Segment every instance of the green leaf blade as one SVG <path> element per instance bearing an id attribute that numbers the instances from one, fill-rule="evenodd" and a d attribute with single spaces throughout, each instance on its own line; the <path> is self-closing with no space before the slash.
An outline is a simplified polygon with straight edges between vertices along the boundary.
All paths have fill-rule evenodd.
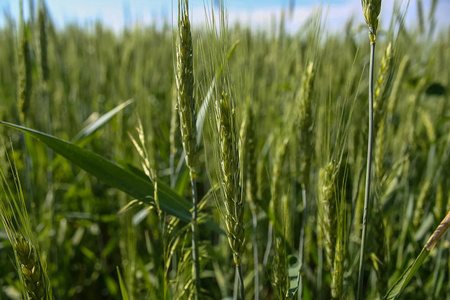
<path id="1" fill-rule="evenodd" d="M 394 300 L 398 298 L 401 293 L 418 270 L 428 256 L 430 252 L 424 248 L 416 259 L 405 271 L 392 287 L 384 297 L 383 300 Z"/>
<path id="2" fill-rule="evenodd" d="M 120 270 L 118 266 L 116 267 L 118 276 L 120 289 L 121 291 L 121 295 L 123 300 L 129 300 L 128 294 L 126 290 L 126 287 L 122 278 Z"/>
<path id="3" fill-rule="evenodd" d="M 8 126 L 22 131 L 31 135 L 45 144 L 57 153 L 69 160 L 82 169 L 101 180 L 107 184 L 120 190 L 148 204 L 152 204 L 151 199 L 154 193 L 154 188 L 150 181 L 144 179 L 129 171 L 122 168 L 116 164 L 93 152 L 66 141 L 38 131 L 6 122 L 0 121 L 0 124 Z M 158 182 L 158 192 L 161 209 L 167 213 L 176 217 L 185 222 L 190 222 L 191 216 L 189 209 L 191 208 L 190 203 L 173 191 L 168 186 L 161 182 Z"/>

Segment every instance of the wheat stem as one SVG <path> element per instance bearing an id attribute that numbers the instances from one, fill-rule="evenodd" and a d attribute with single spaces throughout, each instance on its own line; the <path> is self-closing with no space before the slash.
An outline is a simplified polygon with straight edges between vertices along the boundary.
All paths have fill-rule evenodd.
<path id="1" fill-rule="evenodd" d="M 368 151 L 367 156 L 366 177 L 365 194 L 364 201 L 363 224 L 362 233 L 360 254 L 359 271 L 358 282 L 357 295 L 357 299 L 362 299 L 363 282 L 363 270 L 364 258 L 365 244 L 369 211 L 370 201 L 369 202 L 370 194 L 370 187 L 371 179 L 370 181 L 371 169 L 371 161 L 373 146 L 373 79 L 374 67 L 375 45 L 374 40 L 370 45 L 371 52 L 370 55 L 369 83 L 369 120 L 368 127 L 369 125 L 368 140 Z"/>
<path id="2" fill-rule="evenodd" d="M 252 208 L 251 210 L 252 216 L 253 236 L 253 242 L 254 262 L 254 271 L 255 275 L 254 280 L 254 289 L 255 297 L 254 295 L 255 300 L 259 300 L 259 267 L 258 269 L 259 263 L 257 243 L 257 219 L 256 208 Z"/>
<path id="3" fill-rule="evenodd" d="M 200 290 L 200 266 L 199 262 L 198 241 L 197 219 L 198 213 L 198 202 L 197 195 L 196 180 L 192 178 L 191 179 L 192 193 L 193 205 L 192 220 L 191 224 L 192 236 L 192 256 L 194 264 L 194 271 L 193 269 L 195 281 L 196 295 L 197 300 Z"/>
<path id="4" fill-rule="evenodd" d="M 197 232 L 197 218 L 198 210 L 197 205 L 198 203 L 196 185 L 196 157 L 197 153 L 196 140 L 196 116 L 194 92 L 193 55 L 192 37 L 190 27 L 188 0 L 184 0 L 182 5 L 180 1 L 178 2 L 178 11 L 179 15 L 178 26 L 179 33 L 177 55 L 177 76 L 176 78 L 178 90 L 178 107 L 180 119 L 180 127 L 185 153 L 186 165 L 188 166 L 192 190 L 192 199 L 193 207 L 191 224 L 192 234 L 192 248 L 193 272 L 195 289 L 194 298 L 198 299 L 200 292 L 200 268 L 198 251 Z"/>
<path id="5" fill-rule="evenodd" d="M 244 277 L 242 268 L 242 264 L 238 265 L 236 265 L 237 271 L 239 276 L 239 282 L 240 296 L 241 300 L 245 300 L 244 280 Z"/>

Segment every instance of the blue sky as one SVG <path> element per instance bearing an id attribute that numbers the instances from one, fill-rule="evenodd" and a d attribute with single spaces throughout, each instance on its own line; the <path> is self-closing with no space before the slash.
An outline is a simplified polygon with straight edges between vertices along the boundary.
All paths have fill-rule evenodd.
<path id="1" fill-rule="evenodd" d="M 172 20 L 172 1 L 166 0 L 46 0 L 56 24 L 60 27 L 69 22 L 77 22 L 83 25 L 93 24 L 95 20 L 100 20 L 108 26 L 119 32 L 130 18 L 132 23 L 149 24 L 153 22 L 162 23 L 163 19 Z M 354 16 L 357 21 L 362 22 L 361 4 L 360 0 L 331 0 L 327 1 L 309 0 L 295 0 L 295 11 L 293 17 L 288 19 L 286 25 L 289 30 L 296 31 L 319 4 L 323 4 L 327 11 L 327 25 L 333 30 L 339 30 L 349 17 Z M 282 8 L 289 8 L 289 0 L 226 0 L 229 11 L 229 17 L 230 23 L 237 21 L 257 27 L 265 28 L 272 20 L 280 17 Z M 443 27 L 450 26 L 450 0 L 439 0 L 436 18 L 439 26 Z M 194 25 L 201 26 L 205 21 L 204 7 L 203 0 L 190 0 L 190 9 Z M 18 16 L 18 0 L 0 0 L 0 9 L 11 12 L 13 16 Z M 381 16 L 383 22 L 387 24 L 390 18 L 395 0 L 383 0 Z M 411 0 L 408 16 L 408 24 L 415 24 L 417 12 L 416 0 Z M 430 6 L 431 0 L 423 0 L 425 13 L 427 13 Z M 24 0 L 25 6 L 27 12 L 28 1 Z M 0 27 L 4 18 L 0 15 Z M 406 8 L 407 0 L 401 1 Z M 204 1 L 210 6 L 211 0 Z"/>

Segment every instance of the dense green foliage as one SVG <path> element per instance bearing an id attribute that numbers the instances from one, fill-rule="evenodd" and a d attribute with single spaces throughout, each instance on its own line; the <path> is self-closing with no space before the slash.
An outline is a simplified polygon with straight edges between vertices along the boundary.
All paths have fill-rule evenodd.
<path id="1" fill-rule="evenodd" d="M 218 187 L 220 183 L 220 158 L 214 105 L 224 90 L 232 101 L 238 127 L 245 119 L 250 130 L 240 134 L 252 140 L 240 162 L 242 194 L 246 198 L 244 215 L 245 245 L 242 257 L 246 299 L 252 299 L 257 288 L 261 299 L 272 299 L 287 292 L 297 282 L 299 244 L 304 244 L 301 287 L 303 299 L 330 299 L 331 295 L 352 300 L 356 294 L 361 233 L 367 133 L 367 117 L 369 44 L 365 27 L 350 20 L 342 33 L 332 34 L 322 32 L 321 15 L 313 16 L 296 34 L 285 32 L 282 21 L 269 33 L 219 23 L 192 29 L 196 105 L 198 114 L 206 99 L 210 100 L 204 127 L 197 129 L 202 135 L 196 169 L 199 204 L 198 240 L 201 275 L 201 299 L 219 299 L 230 297 L 236 292 L 233 256 L 227 238 L 212 222 L 224 228 L 225 210 Z M 139 166 L 150 166 L 162 184 L 150 186 L 161 192 L 170 188 L 191 205 L 191 189 L 175 110 L 176 28 L 138 27 L 115 33 L 100 24 L 84 27 L 69 25 L 58 31 L 49 19 L 44 21 L 45 39 L 36 18 L 27 20 L 23 30 L 29 41 L 32 86 L 27 110 L 22 110 L 18 100 L 22 35 L 15 21 L 6 15 L 6 25 L 0 31 L 0 120 L 29 127 L 69 141 L 111 160 L 140 180 L 150 180 Z M 13 184 L 12 170 L 6 158 L 12 144 L 32 228 L 56 299 L 121 299 L 126 292 L 129 299 L 187 299 L 193 292 L 190 225 L 168 214 L 150 192 L 147 199 L 137 199 L 105 184 L 99 174 L 90 174 L 47 149 L 44 144 L 9 127 L 0 126 L 0 164 L 8 180 Z M 375 67 L 375 136 L 374 163 L 364 270 L 364 299 L 382 298 L 402 272 L 414 261 L 429 237 L 450 208 L 450 28 L 433 31 L 431 14 L 427 28 L 404 28 L 395 14 L 389 28 L 378 27 Z M 447 233 L 401 295 L 406 299 L 450 299 L 450 242 Z M 13 262 L 13 248 L 2 227 L 0 233 L 0 299 L 18 298 L 23 288 Z M 98 129 L 79 139 L 82 129 L 131 97 L 135 100 Z M 259 251 L 259 287 L 254 286 L 254 246 Z M 143 131 L 142 148 L 136 149 L 129 135 L 136 136 L 141 122 Z M 46 66 L 42 66 L 42 43 L 46 43 Z M 253 230 L 252 211 L 258 226 Z M 237 139 L 240 128 L 232 128 Z"/>

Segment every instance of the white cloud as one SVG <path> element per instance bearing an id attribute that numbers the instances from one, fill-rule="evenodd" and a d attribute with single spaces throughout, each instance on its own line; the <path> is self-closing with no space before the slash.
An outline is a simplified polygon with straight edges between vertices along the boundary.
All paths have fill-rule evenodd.
<path id="1" fill-rule="evenodd" d="M 342 30 L 346 22 L 350 18 L 355 18 L 354 26 L 365 25 L 360 1 L 351 0 L 341 4 L 323 4 L 323 19 L 325 22 L 327 30 L 334 32 Z M 265 8 L 255 9 L 251 11 L 234 9 L 231 6 L 228 13 L 228 19 L 231 26 L 237 22 L 243 25 L 248 25 L 256 29 L 264 29 L 269 30 L 275 20 L 277 25 L 281 18 L 282 12 L 282 8 Z M 313 6 L 296 6 L 292 16 L 286 11 L 285 28 L 290 32 L 295 32 L 300 29 L 304 22 L 308 20 L 311 15 L 319 9 L 320 3 Z M 440 1 L 436 10 L 436 16 L 437 26 L 444 29 L 450 25 L 450 18 L 447 17 L 450 10 L 450 1 Z M 382 9 L 380 15 L 380 29 L 386 29 L 390 23 L 396 0 L 383 0 Z M 417 8 L 416 1 L 411 1 L 407 11 L 406 24 L 409 28 L 414 28 L 417 24 Z M 192 10 L 193 24 L 200 27 L 205 25 L 206 20 L 204 8 L 199 7 Z M 400 2 L 401 11 L 406 11 L 409 2 L 405 0 Z M 424 8 L 425 14 L 427 17 L 431 1 L 424 1 Z"/>

